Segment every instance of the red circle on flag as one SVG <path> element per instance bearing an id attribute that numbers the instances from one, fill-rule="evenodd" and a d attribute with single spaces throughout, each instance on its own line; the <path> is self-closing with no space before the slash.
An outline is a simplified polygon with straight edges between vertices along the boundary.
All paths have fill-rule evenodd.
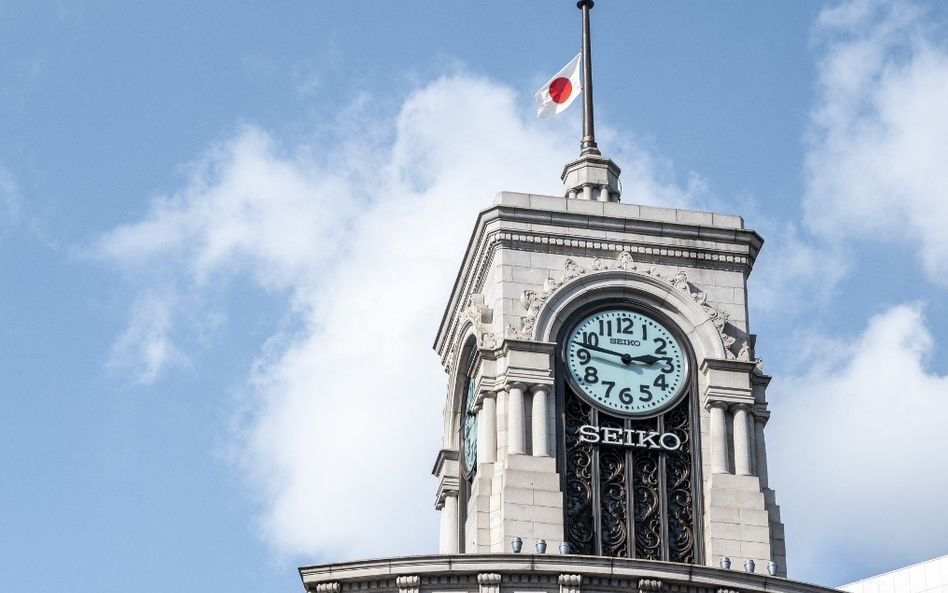
<path id="1" fill-rule="evenodd" d="M 566 101 L 570 97 L 572 90 L 572 85 L 569 79 L 564 77 L 559 77 L 550 82 L 549 92 L 552 99 L 555 103 L 560 104 Z"/>

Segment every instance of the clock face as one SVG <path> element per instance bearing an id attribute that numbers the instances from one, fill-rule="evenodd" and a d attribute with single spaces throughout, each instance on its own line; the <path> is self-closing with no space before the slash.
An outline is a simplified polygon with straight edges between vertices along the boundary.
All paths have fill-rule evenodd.
<path id="1" fill-rule="evenodd" d="M 624 416 L 651 416 L 662 412 L 675 402 L 687 380 L 687 360 L 682 345 L 664 325 L 651 316 L 630 309 L 610 308 L 593 313 L 580 320 L 569 333 L 563 349 L 569 380 L 578 393 L 594 405 L 609 412 Z"/>
<path id="2" fill-rule="evenodd" d="M 477 441 L 477 416 L 472 410 L 475 399 L 474 384 L 473 378 L 466 377 L 467 391 L 461 424 L 461 436 L 463 440 L 463 470 L 466 477 L 470 477 L 476 467 Z"/>

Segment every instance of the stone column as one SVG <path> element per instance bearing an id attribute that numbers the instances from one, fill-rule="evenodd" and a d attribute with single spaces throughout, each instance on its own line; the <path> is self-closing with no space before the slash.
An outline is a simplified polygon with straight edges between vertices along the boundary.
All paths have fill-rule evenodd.
<path id="1" fill-rule="evenodd" d="M 726 403 L 719 401 L 713 401 L 708 404 L 710 415 L 711 445 L 711 457 L 712 473 L 728 473 L 727 448 L 727 433 L 725 411 L 727 407 Z"/>
<path id="2" fill-rule="evenodd" d="M 440 523 L 440 537 L 439 552 L 442 554 L 455 554 L 459 552 L 458 539 L 459 527 L 458 504 L 458 492 L 445 492 L 442 501 Z"/>
<path id="3" fill-rule="evenodd" d="M 508 455 L 517 454 L 524 454 L 525 450 L 524 407 L 524 403 L 523 392 L 526 386 L 521 383 L 512 383 L 507 386 L 508 396 L 507 424 L 508 440 Z"/>
<path id="4" fill-rule="evenodd" d="M 536 457 L 544 457 L 548 456 L 547 396 L 548 398 L 549 387 L 545 385 L 537 385 L 532 388 L 533 397 L 532 406 L 532 454 Z"/>
<path id="5" fill-rule="evenodd" d="M 760 480 L 761 487 L 767 489 L 768 485 L 767 460 L 765 443 L 764 438 L 764 425 L 766 424 L 767 418 L 760 416 L 754 416 L 756 443 L 757 473 Z"/>
<path id="6" fill-rule="evenodd" d="M 748 417 L 749 407 L 745 404 L 738 404 L 733 407 L 733 425 L 734 447 L 735 471 L 735 475 L 752 475 L 751 471 L 750 456 L 750 437 L 748 423 Z"/>
<path id="7" fill-rule="evenodd" d="M 478 420 L 478 463 L 484 463 L 495 462 L 497 453 L 496 397 L 494 393 L 490 392 L 484 394 Z"/>

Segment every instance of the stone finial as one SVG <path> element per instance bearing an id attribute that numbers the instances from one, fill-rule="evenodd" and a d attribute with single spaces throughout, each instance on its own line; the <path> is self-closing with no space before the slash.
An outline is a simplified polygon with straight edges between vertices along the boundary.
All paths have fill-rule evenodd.
<path id="1" fill-rule="evenodd" d="M 619 182 L 620 168 L 611 160 L 600 155 L 586 154 L 575 160 L 566 164 L 561 175 L 564 186 L 564 193 L 567 198 L 593 200 L 607 202 L 618 202 L 621 194 Z"/>

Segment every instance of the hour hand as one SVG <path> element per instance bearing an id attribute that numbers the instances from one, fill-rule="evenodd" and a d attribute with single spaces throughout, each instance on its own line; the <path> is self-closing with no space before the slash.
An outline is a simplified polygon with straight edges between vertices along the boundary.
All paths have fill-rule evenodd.
<path id="1" fill-rule="evenodd" d="M 661 357 L 658 357 L 652 354 L 646 354 L 633 357 L 630 356 L 630 361 L 639 362 L 649 365 L 653 364 L 661 359 Z"/>

